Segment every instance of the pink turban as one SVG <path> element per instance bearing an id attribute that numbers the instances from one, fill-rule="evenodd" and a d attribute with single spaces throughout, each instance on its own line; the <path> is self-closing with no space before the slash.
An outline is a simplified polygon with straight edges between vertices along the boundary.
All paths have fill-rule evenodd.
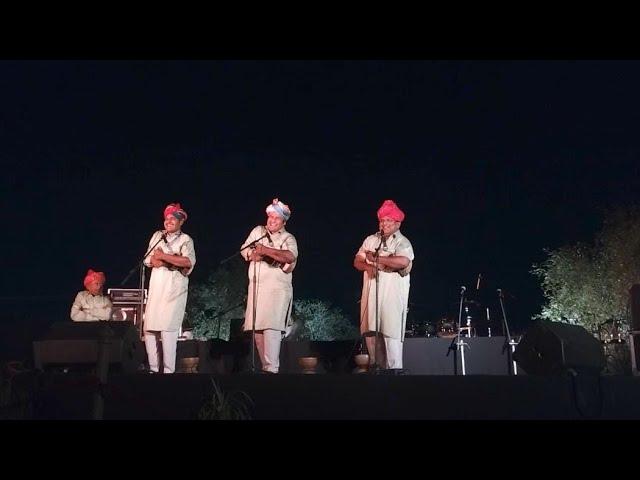
<path id="1" fill-rule="evenodd" d="M 291 215 L 291 211 L 288 205 L 285 204 L 278 200 L 278 198 L 273 199 L 272 204 L 268 205 L 266 209 L 266 213 L 268 214 L 272 212 L 278 214 L 284 221 L 288 221 Z"/>
<path id="2" fill-rule="evenodd" d="M 401 222 L 405 219 L 405 214 L 400 209 L 393 200 L 385 200 L 382 205 L 377 212 L 377 216 L 379 220 L 384 217 L 388 217 L 392 218 L 395 222 Z"/>
<path id="3" fill-rule="evenodd" d="M 90 283 L 95 280 L 99 281 L 103 284 L 105 283 L 106 279 L 106 278 L 103 272 L 96 272 L 91 269 L 89 269 L 85 277 L 83 282 L 85 287 Z"/>
<path id="4" fill-rule="evenodd" d="M 164 211 L 164 219 L 168 215 L 172 215 L 179 220 L 187 220 L 187 214 L 184 210 L 179 203 L 172 203 L 167 206 Z"/>

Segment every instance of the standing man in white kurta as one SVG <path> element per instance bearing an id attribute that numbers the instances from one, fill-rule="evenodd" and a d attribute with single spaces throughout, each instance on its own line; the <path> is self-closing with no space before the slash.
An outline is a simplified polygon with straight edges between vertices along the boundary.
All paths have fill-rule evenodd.
<path id="1" fill-rule="evenodd" d="M 150 372 L 159 373 L 158 348 L 158 335 L 162 340 L 163 373 L 175 373 L 177 341 L 185 312 L 188 290 L 188 276 L 192 271 L 196 262 L 195 250 L 192 238 L 180 230 L 187 218 L 187 212 L 177 203 L 168 205 L 164 211 L 164 231 L 156 231 L 149 242 L 149 249 L 156 245 L 154 252 L 145 259 L 145 265 L 152 268 L 149 286 L 149 294 L 144 316 L 144 336 Z"/>
<path id="2" fill-rule="evenodd" d="M 383 369 L 393 369 L 398 371 L 402 369 L 403 348 L 410 284 L 410 273 L 414 256 L 413 249 L 409 239 L 400 232 L 400 227 L 405 215 L 393 200 L 385 200 L 377 213 L 379 224 L 379 231 L 365 239 L 354 259 L 354 267 L 363 273 L 363 287 L 361 299 L 361 332 L 365 337 L 370 357 L 370 364 L 376 364 Z M 376 264 L 378 271 L 378 320 L 376 323 Z"/>
<path id="3" fill-rule="evenodd" d="M 287 326 L 290 322 L 293 298 L 292 273 L 297 263 L 298 249 L 295 237 L 283 228 L 291 215 L 291 209 L 276 198 L 266 209 L 267 217 L 266 226 L 257 226 L 251 231 L 243 245 L 248 245 L 255 241 L 254 247 L 242 250 L 242 254 L 246 261 L 250 262 L 248 270 L 249 285 L 244 327 L 244 331 L 252 331 L 255 327 L 255 341 L 262 365 L 263 372 L 278 373 L 281 340 Z M 256 293 L 254 303 L 254 289 Z"/>

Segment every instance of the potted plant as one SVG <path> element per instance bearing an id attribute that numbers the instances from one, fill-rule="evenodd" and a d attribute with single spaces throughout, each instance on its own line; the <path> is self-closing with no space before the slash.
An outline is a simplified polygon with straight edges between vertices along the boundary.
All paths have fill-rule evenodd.
<path id="1" fill-rule="evenodd" d="M 318 358 L 314 356 L 305 356 L 298 358 L 298 364 L 302 369 L 302 373 L 307 374 L 315 374 L 318 363 Z"/>

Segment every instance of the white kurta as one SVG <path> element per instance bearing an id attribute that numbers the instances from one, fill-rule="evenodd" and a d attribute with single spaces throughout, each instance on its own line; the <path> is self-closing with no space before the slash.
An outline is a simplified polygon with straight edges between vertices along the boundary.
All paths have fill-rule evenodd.
<path id="1" fill-rule="evenodd" d="M 161 248 L 165 253 L 182 255 L 189 258 L 191 262 L 191 267 L 188 271 L 186 276 L 181 273 L 179 269 L 164 267 L 152 268 L 149 286 L 149 292 L 144 317 L 144 331 L 175 331 L 180 329 L 184 318 L 189 284 L 188 276 L 192 271 L 196 262 L 194 243 L 190 236 L 184 233 L 166 235 L 167 241 L 161 240 L 155 248 Z M 151 238 L 149 245 L 149 249 L 161 238 L 162 232 L 157 231 Z M 145 265 L 151 267 L 150 260 L 152 252 L 145 260 Z"/>
<path id="2" fill-rule="evenodd" d="M 398 231 L 386 240 L 386 249 L 382 245 L 379 251 L 380 256 L 403 256 L 409 258 L 411 264 L 400 273 L 393 271 L 388 272 L 380 270 L 379 275 L 378 302 L 378 329 L 384 336 L 402 340 L 404 339 L 410 284 L 410 272 L 414 258 L 413 247 L 408 239 Z M 376 331 L 376 278 L 370 278 L 366 270 L 363 274 L 363 287 L 360 305 L 361 309 L 361 333 Z M 365 251 L 375 251 L 381 243 L 381 238 L 377 233 L 367 237 L 356 254 L 366 261 Z"/>
<path id="3" fill-rule="evenodd" d="M 112 311 L 112 303 L 108 296 L 102 295 L 93 295 L 89 292 L 85 290 L 78 293 L 72 305 L 71 309 L 70 316 L 73 321 L 91 321 L 110 320 Z"/>
<path id="4" fill-rule="evenodd" d="M 257 281 L 256 322 L 255 330 L 273 329 L 283 331 L 290 322 L 293 296 L 292 279 L 292 272 L 297 263 L 298 253 L 297 243 L 294 236 L 283 228 L 271 236 L 272 245 L 266 237 L 259 242 L 268 247 L 290 251 L 294 256 L 294 263 L 281 265 L 269 265 L 266 261 L 256 262 L 250 262 L 248 270 L 249 283 L 247 304 L 245 315 L 244 330 L 252 330 L 253 318 L 253 285 L 254 268 Z M 256 226 L 251 232 L 244 243 L 243 246 L 263 236 L 267 230 L 265 226 Z M 247 261 L 251 249 L 245 249 L 241 253 Z"/>

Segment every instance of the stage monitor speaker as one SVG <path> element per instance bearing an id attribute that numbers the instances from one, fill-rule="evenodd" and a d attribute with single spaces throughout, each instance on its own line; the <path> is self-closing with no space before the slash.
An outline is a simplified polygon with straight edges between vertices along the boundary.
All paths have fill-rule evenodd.
<path id="1" fill-rule="evenodd" d="M 33 342 L 35 367 L 42 370 L 45 365 L 95 364 L 97 362 L 100 336 L 103 329 L 109 328 L 112 333 L 109 354 L 110 367 L 126 372 L 135 372 L 144 360 L 144 346 L 138 336 L 138 331 L 132 322 L 123 321 L 119 322 L 100 321 L 98 322 L 58 322 L 53 324 L 43 338 Z"/>
<path id="2" fill-rule="evenodd" d="M 513 357 L 518 364 L 527 374 L 540 375 L 549 375 L 560 374 L 570 370 L 586 373 L 599 374 L 605 366 L 605 356 L 601 342 L 582 327 L 558 322 L 553 322 L 546 320 L 537 320 L 523 336 L 516 348 Z"/>

